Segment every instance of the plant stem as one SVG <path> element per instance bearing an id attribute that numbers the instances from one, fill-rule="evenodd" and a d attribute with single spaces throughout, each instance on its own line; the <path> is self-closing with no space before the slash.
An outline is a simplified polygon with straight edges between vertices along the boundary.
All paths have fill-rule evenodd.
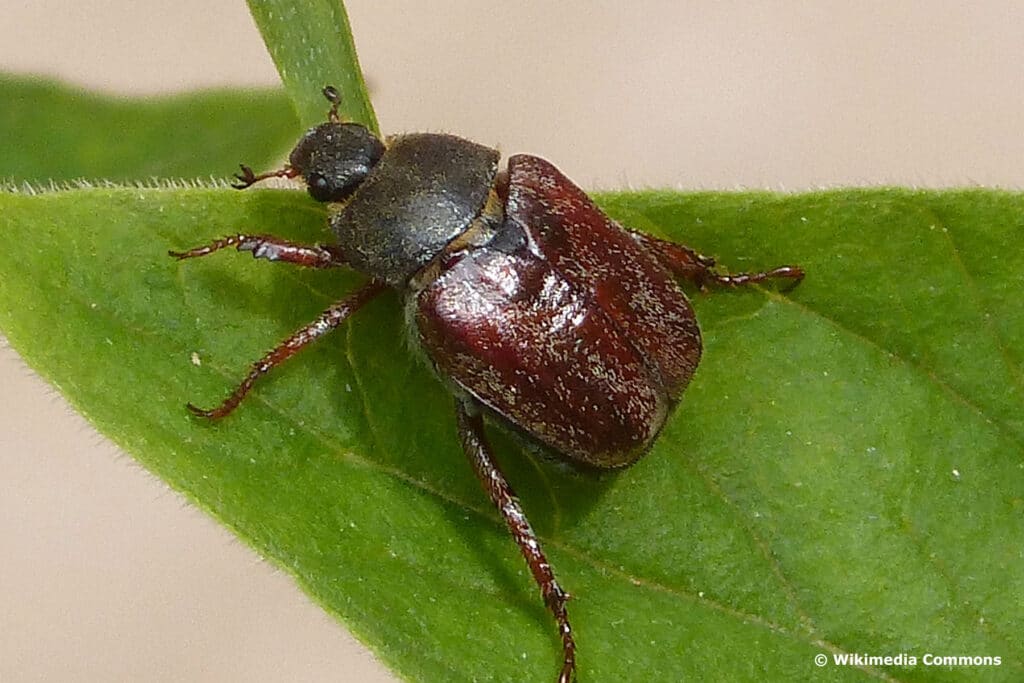
<path id="1" fill-rule="evenodd" d="M 378 125 L 368 95 L 352 37 L 348 18 L 341 0 L 309 0 L 299 3 L 282 0 L 248 0 L 248 5 L 303 126 L 311 127 L 326 120 L 328 106 L 321 92 L 325 85 L 334 85 L 343 96 L 339 112 L 343 118 L 362 124 L 379 135 Z"/>

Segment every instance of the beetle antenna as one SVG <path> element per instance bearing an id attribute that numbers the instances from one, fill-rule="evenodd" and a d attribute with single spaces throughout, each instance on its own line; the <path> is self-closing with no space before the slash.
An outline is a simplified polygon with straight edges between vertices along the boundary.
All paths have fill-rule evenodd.
<path id="1" fill-rule="evenodd" d="M 286 165 L 280 169 L 256 175 L 253 171 L 252 168 L 240 163 L 241 173 L 235 174 L 236 182 L 232 183 L 232 187 L 236 189 L 245 189 L 257 182 L 268 178 L 277 177 L 282 177 L 293 178 L 299 175 L 299 171 L 290 165 Z"/>
<path id="2" fill-rule="evenodd" d="M 329 111 L 328 117 L 330 122 L 335 123 L 340 123 L 340 117 L 338 111 L 341 99 L 339 91 L 333 85 L 328 85 L 324 87 L 322 92 L 325 97 L 332 105 Z"/>

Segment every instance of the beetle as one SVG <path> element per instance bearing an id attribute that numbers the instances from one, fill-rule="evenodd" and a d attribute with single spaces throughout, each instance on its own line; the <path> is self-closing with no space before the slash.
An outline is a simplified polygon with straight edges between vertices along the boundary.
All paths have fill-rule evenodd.
<path id="1" fill-rule="evenodd" d="M 686 280 L 703 290 L 709 285 L 740 286 L 780 278 L 799 284 L 804 270 L 788 265 L 754 273 L 726 274 L 716 269 L 714 260 L 692 249 L 625 228 L 606 216 L 590 198 L 549 162 L 532 155 L 513 155 L 500 171 L 498 151 L 449 134 L 401 134 L 382 140 L 362 125 L 339 119 L 339 92 L 329 85 L 322 91 L 331 105 L 327 121 L 308 130 L 295 146 L 283 168 L 258 175 L 243 164 L 235 187 L 243 189 L 269 177 L 302 178 L 312 199 L 333 205 L 328 222 L 337 240 L 334 244 L 306 245 L 267 235 L 237 234 L 170 255 L 182 261 L 231 247 L 259 258 L 316 268 L 350 267 L 370 277 L 362 287 L 336 303 L 253 364 L 247 376 L 219 406 L 208 410 L 186 405 L 195 416 L 216 419 L 232 413 L 260 377 L 339 325 L 388 287 L 402 293 L 411 338 L 452 393 L 460 442 L 473 470 L 513 536 L 557 624 L 564 656 L 558 682 L 575 680 L 576 646 L 567 611 L 568 593 L 561 587 L 516 495 L 495 460 L 485 432 L 484 417 L 502 423 L 570 463 L 604 469 L 627 467 L 651 447 L 696 369 L 702 353 L 701 335 L 690 303 L 677 281 Z"/>

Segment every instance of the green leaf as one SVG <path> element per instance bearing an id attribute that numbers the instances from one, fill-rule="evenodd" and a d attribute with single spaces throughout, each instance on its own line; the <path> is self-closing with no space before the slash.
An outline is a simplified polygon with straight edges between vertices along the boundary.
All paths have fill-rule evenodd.
<path id="1" fill-rule="evenodd" d="M 603 206 L 626 224 L 693 245 L 736 270 L 799 262 L 810 274 L 801 286 L 785 296 L 756 289 L 693 296 L 707 345 L 699 373 L 654 451 L 633 468 L 609 477 L 573 475 L 522 450 L 502 432 L 493 432 L 500 456 L 574 601 L 569 606 L 580 644 L 581 680 L 865 680 L 1019 680 L 1024 664 L 1020 619 L 1024 462 L 1022 405 L 1024 196 L 1012 193 L 875 190 L 798 195 L 645 193 L 602 195 Z M 22 355 L 114 440 L 286 571 L 408 678 L 419 680 L 553 680 L 559 645 L 525 566 L 459 453 L 448 394 L 407 348 L 397 296 L 386 297 L 259 385 L 235 415 L 213 426 L 188 418 L 182 403 L 213 404 L 240 379 L 252 359 L 362 281 L 350 272 L 303 272 L 227 253 L 177 265 L 164 254 L 223 234 L 258 229 L 305 241 L 328 240 L 323 208 L 296 191 L 100 189 L 37 195 L 0 193 L 0 328 Z M 150 103 L 109 99 L 3 78 L 1 173 L 20 179 L 225 174 L 239 159 L 260 167 L 291 144 L 297 129 L 281 95 L 221 95 L 224 106 L 204 106 L 211 94 Z M 999 655 L 999 667 L 814 667 L 818 653 Z"/>
<path id="2" fill-rule="evenodd" d="M 327 85 L 336 86 L 342 95 L 339 111 L 343 119 L 360 123 L 379 135 L 379 129 L 359 64 L 346 11 L 340 0 L 309 0 L 299 3 L 282 0 L 247 0 L 250 10 L 304 127 L 311 127 L 325 121 L 328 107 L 321 90 Z"/>
<path id="3" fill-rule="evenodd" d="M 4 141 L 0 158 L 0 178 L 39 183 L 87 178 L 118 182 L 162 178 L 193 178 L 226 177 L 243 161 L 257 169 L 271 166 L 295 143 L 299 128 L 285 96 L 279 90 L 213 91 L 146 99 L 129 99 L 89 93 L 52 82 L 0 75 L 0 93 L 4 99 L 0 112 L 0 138 Z"/>
<path id="4" fill-rule="evenodd" d="M 1024 673 L 1019 597 L 1024 593 L 1024 377 L 1024 252 L 1024 195 L 989 191 L 915 192 L 889 189 L 795 195 L 639 193 L 601 195 L 601 203 L 623 223 L 693 245 L 735 270 L 799 262 L 809 276 L 787 295 L 756 289 L 693 295 L 707 348 L 697 376 L 653 451 L 635 466 L 613 476 L 577 475 L 536 459 L 494 429 L 498 452 L 568 591 L 580 649 L 581 680 L 1019 680 Z M 470 472 L 455 437 L 451 398 L 408 349 L 398 296 L 386 295 L 337 332 L 263 381 L 237 413 L 216 425 L 195 421 L 182 408 L 186 400 L 212 405 L 238 382 L 251 360 L 362 281 L 348 272 L 303 271 L 226 252 L 179 265 L 164 254 L 253 226 L 310 242 L 327 239 L 324 209 L 297 191 L 95 189 L 38 195 L 0 194 L 0 226 L 9 248 L 0 251 L 0 327 L 18 350 L 104 432 L 282 568 L 405 676 L 414 680 L 554 680 L 560 652 L 554 630 L 519 554 Z M 987 667 L 814 666 L 815 653 L 999 656 L 1003 664 Z"/>

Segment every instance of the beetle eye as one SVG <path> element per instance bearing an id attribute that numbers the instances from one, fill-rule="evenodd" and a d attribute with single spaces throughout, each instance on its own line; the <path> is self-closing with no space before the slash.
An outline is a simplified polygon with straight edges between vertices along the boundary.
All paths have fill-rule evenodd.
<path id="1" fill-rule="evenodd" d="M 309 194 L 316 200 L 322 202 L 330 201 L 331 193 L 329 183 L 326 177 L 319 173 L 314 172 L 309 174 L 307 181 Z"/>

